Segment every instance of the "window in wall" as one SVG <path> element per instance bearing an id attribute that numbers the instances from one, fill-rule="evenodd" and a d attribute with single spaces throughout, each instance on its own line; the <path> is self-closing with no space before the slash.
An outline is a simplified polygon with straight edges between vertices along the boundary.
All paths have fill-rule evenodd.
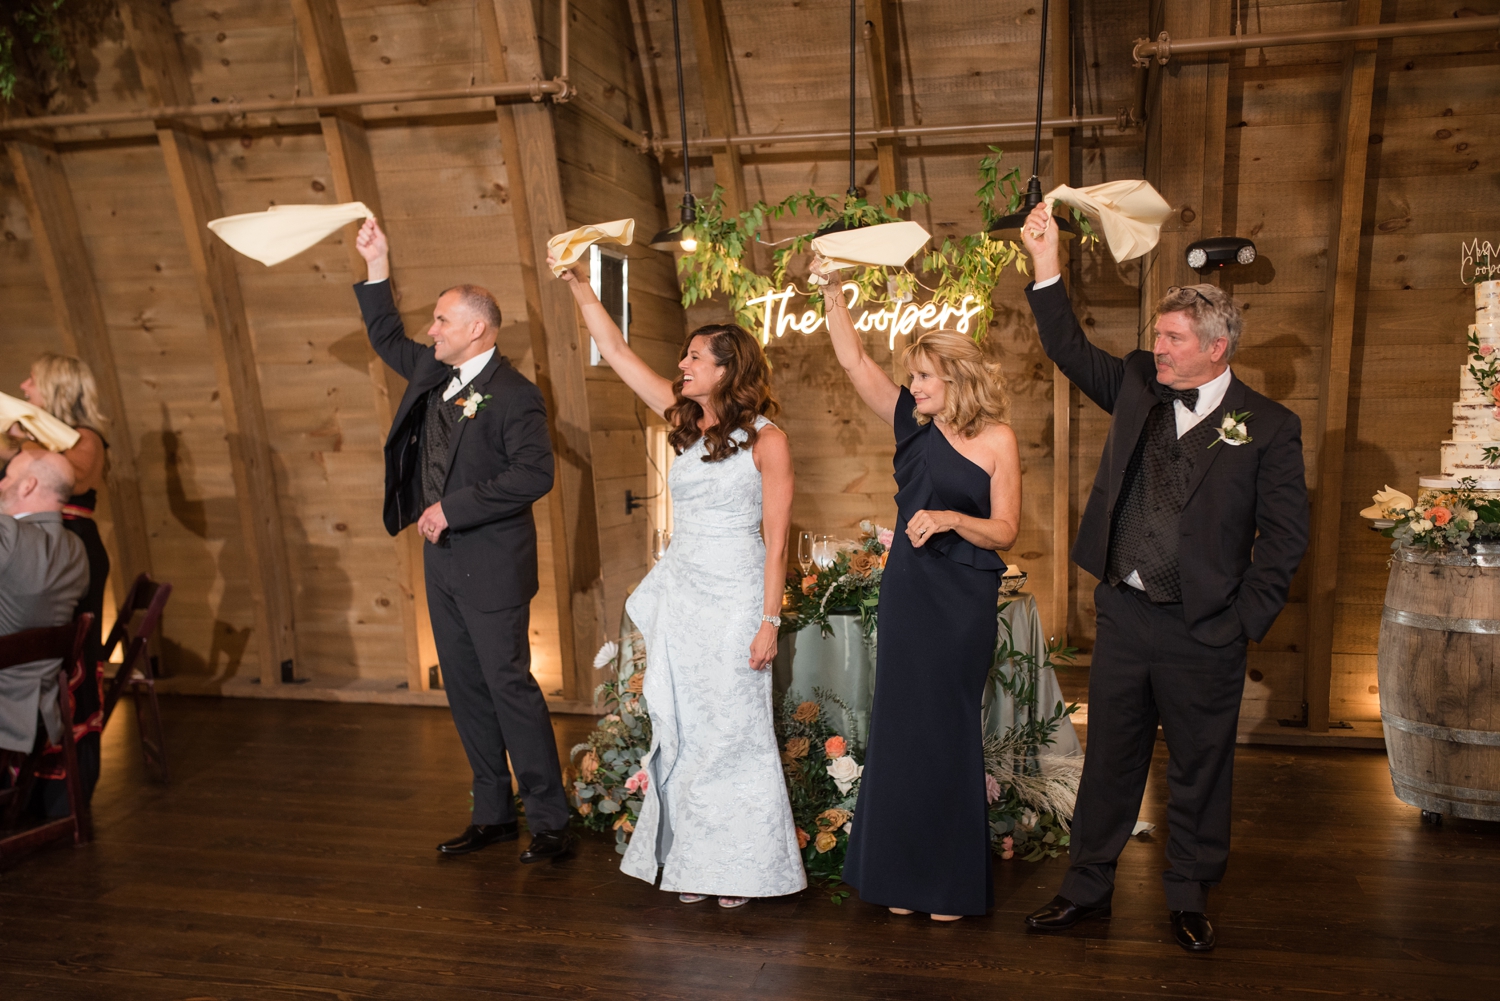
<path id="1" fill-rule="evenodd" d="M 590 283 L 595 293 L 628 342 L 629 338 L 628 275 L 628 258 L 607 251 L 596 244 L 589 248 Z M 597 366 L 603 363 L 597 345 L 590 339 L 590 365 Z"/>

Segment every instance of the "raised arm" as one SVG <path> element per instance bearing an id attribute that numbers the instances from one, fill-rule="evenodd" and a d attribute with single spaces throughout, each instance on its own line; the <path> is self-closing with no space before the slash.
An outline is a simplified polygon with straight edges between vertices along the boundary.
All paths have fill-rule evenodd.
<path id="1" fill-rule="evenodd" d="M 580 279 L 570 268 L 559 277 L 569 286 L 584 318 L 585 324 L 601 355 L 628 386 L 660 417 L 676 400 L 672 382 L 657 373 L 630 349 L 619 328 L 595 294 L 589 283 Z M 548 267 L 554 266 L 556 259 L 549 254 Z"/>
<path id="2" fill-rule="evenodd" d="M 389 245 L 387 238 L 374 219 L 367 219 L 356 237 L 356 248 L 367 263 L 367 281 L 353 286 L 372 346 L 382 360 L 404 378 L 411 379 L 420 358 L 432 350 L 408 339 L 390 285 Z"/>
<path id="3" fill-rule="evenodd" d="M 829 272 L 830 281 L 822 288 L 830 338 L 840 365 L 845 371 L 857 392 L 866 405 L 888 424 L 894 425 L 895 411 L 901 390 L 885 371 L 866 354 L 862 341 L 854 326 L 836 272 Z M 814 268 L 819 275 L 824 275 L 815 261 Z"/>
<path id="4" fill-rule="evenodd" d="M 762 532 L 766 551 L 762 616 L 779 616 L 785 585 L 787 561 L 787 542 L 794 487 L 794 474 L 788 441 L 785 434 L 774 426 L 767 426 L 760 431 L 753 449 L 753 459 L 761 474 L 763 497 L 763 517 Z M 763 670 L 770 666 L 777 649 L 778 629 L 764 620 L 751 645 L 749 662 L 752 669 Z"/>

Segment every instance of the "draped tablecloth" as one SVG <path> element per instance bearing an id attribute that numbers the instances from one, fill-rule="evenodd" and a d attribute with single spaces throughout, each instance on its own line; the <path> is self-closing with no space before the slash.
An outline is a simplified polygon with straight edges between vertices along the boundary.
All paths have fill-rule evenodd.
<path id="1" fill-rule="evenodd" d="M 811 699 L 816 688 L 836 694 L 853 709 L 854 720 L 845 720 L 841 732 L 848 732 L 852 723 L 862 744 L 866 741 L 875 680 L 874 641 L 863 636 L 858 614 L 830 614 L 831 635 L 824 637 L 815 625 L 782 637 L 773 666 L 773 686 L 778 699 L 790 692 L 800 699 Z M 1050 716 L 1059 700 L 1066 704 L 1054 671 L 1041 665 L 1047 646 L 1035 599 L 1029 593 L 1016 594 L 999 612 L 1000 618 L 1010 625 L 1010 639 L 1015 650 L 1035 657 L 1038 665 L 1036 711 L 1039 717 Z M 985 735 L 1002 732 L 1016 722 L 1018 711 L 1024 721 L 1028 706 L 1017 707 L 1009 694 L 992 682 L 985 695 Z M 1081 754 L 1081 745 L 1070 719 L 1063 719 L 1053 735 L 1053 743 L 1042 749 L 1042 756 Z M 1005 624 L 1000 625 L 1000 639 L 1005 640 Z M 840 716 L 838 708 L 830 706 L 830 712 Z"/>

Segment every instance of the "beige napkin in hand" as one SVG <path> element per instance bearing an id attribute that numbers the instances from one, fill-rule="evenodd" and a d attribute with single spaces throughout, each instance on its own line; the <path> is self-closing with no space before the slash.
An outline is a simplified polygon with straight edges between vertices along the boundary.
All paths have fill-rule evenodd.
<path id="1" fill-rule="evenodd" d="M 1156 246 L 1162 225 L 1171 212 L 1171 207 L 1149 183 L 1143 180 L 1122 180 L 1109 182 L 1078 189 L 1060 185 L 1044 196 L 1044 203 L 1050 206 L 1055 199 L 1078 209 L 1099 225 L 1103 237 L 1116 261 L 1121 263 L 1140 257 Z"/>
<path id="2" fill-rule="evenodd" d="M 835 270 L 852 267 L 871 266 L 901 267 L 928 242 L 930 234 L 917 222 L 901 221 L 832 233 L 814 238 L 810 244 L 816 255 L 824 260 L 824 270 Z"/>
<path id="3" fill-rule="evenodd" d="M 280 263 L 306 250 L 351 222 L 362 221 L 375 215 L 361 201 L 333 205 L 315 204 L 273 206 L 264 212 L 235 215 L 210 221 L 207 226 L 237 252 L 270 266 Z"/>
<path id="4" fill-rule="evenodd" d="M 42 445 L 52 451 L 61 452 L 72 448 L 80 438 L 79 432 L 54 416 L 24 400 L 0 392 L 0 433 L 8 432 L 12 425 L 18 423 Z"/>
<path id="5" fill-rule="evenodd" d="M 1390 519 L 1394 520 L 1400 513 L 1414 508 L 1412 498 L 1399 490 L 1395 490 L 1388 485 L 1372 496 L 1374 503 L 1360 512 L 1361 517 L 1374 520 Z"/>
<path id="6" fill-rule="evenodd" d="M 633 217 L 609 222 L 582 226 L 570 231 L 553 236 L 548 241 L 548 250 L 558 261 L 551 269 L 558 277 L 580 260 L 587 248 L 598 242 L 605 242 L 628 246 L 632 243 L 635 223 Z"/>

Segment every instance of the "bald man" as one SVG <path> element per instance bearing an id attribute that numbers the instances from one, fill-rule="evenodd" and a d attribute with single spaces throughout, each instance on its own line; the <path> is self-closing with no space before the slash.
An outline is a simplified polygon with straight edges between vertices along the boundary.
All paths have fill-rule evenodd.
<path id="1" fill-rule="evenodd" d="M 89 585 L 89 570 L 83 543 L 64 527 L 61 512 L 74 487 L 73 468 L 66 458 L 56 453 L 27 449 L 11 459 L 0 482 L 0 635 L 65 624 L 73 618 L 76 606 Z M 52 659 L 0 670 L 0 748 L 29 754 L 38 742 L 38 719 L 43 722 L 48 739 L 55 743 L 62 739 L 62 723 L 57 701 L 58 672 L 62 662 Z"/>

